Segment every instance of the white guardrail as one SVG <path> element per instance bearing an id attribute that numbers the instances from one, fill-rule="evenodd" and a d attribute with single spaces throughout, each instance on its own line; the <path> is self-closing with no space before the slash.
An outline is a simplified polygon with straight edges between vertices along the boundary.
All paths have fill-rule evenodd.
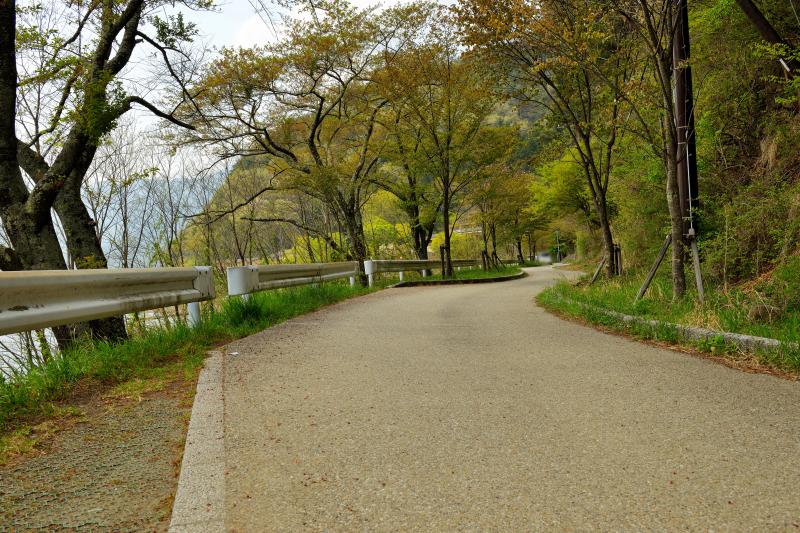
<path id="1" fill-rule="evenodd" d="M 349 277 L 351 286 L 355 284 L 355 277 L 360 274 L 358 261 L 348 262 L 300 264 L 285 264 L 233 267 L 227 269 L 228 292 L 229 296 L 246 295 L 255 292 L 279 288 L 309 284 Z"/>
<path id="2" fill-rule="evenodd" d="M 211 266 L 180 268 L 104 269 L 22 271 L 0 272 L 0 335 L 38 329 L 189 303 L 189 323 L 193 325 L 200 321 L 199 302 L 214 299 L 215 293 Z"/>
<path id="3" fill-rule="evenodd" d="M 375 275 L 381 273 L 399 273 L 401 282 L 404 278 L 404 272 L 409 272 L 416 271 L 421 272 L 424 276 L 426 271 L 436 269 L 441 269 L 441 261 L 437 260 L 368 260 L 364 262 L 365 271 L 369 280 L 369 286 L 373 286 Z M 476 266 L 481 265 L 480 260 L 464 259 L 451 260 L 453 266 L 457 268 Z"/>
<path id="4" fill-rule="evenodd" d="M 174 268 L 51 270 L 0 272 L 0 335 L 26 331 L 184 304 L 188 304 L 189 325 L 196 325 L 200 320 L 200 301 L 210 300 L 216 297 L 211 267 Z M 238 296 L 271 289 L 318 283 L 348 277 L 352 286 L 360 272 L 358 261 L 336 263 L 286 264 L 233 267 L 227 269 L 228 291 L 229 296 Z M 424 275 L 426 271 L 441 268 L 440 260 L 368 260 L 363 263 L 371 287 L 377 273 L 399 273 L 402 281 L 404 272 L 419 271 Z M 463 259 L 451 261 L 456 268 L 480 266 L 480 260 Z"/>

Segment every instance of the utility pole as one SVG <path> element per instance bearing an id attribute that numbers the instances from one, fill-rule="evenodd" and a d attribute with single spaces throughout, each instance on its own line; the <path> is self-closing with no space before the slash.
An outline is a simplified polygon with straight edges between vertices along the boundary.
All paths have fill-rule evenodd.
<path id="1" fill-rule="evenodd" d="M 698 228 L 695 213 L 699 206 L 699 193 L 696 156 L 696 143 L 692 75 L 690 61 L 690 42 L 688 9 L 687 0 L 675 0 L 675 8 L 674 18 L 675 34 L 673 40 L 673 60 L 675 71 L 675 114 L 679 149 L 681 153 L 679 157 L 678 176 L 680 202 L 684 220 L 684 234 L 691 251 L 699 302 L 704 303 L 704 292 L 697 241 Z M 672 243 L 674 247 L 678 243 Z"/>
<path id="2" fill-rule="evenodd" d="M 699 193 L 698 189 L 693 91 L 692 74 L 690 61 L 690 47 L 687 0 L 675 0 L 674 22 L 675 32 L 673 43 L 673 60 L 675 76 L 675 95 L 674 102 L 679 151 L 678 184 L 682 215 L 685 222 L 684 233 L 690 240 L 692 235 L 697 233 L 695 226 L 694 213 L 698 207 Z"/>
<path id="3" fill-rule="evenodd" d="M 678 145 L 678 191 L 682 217 L 684 222 L 683 231 L 684 239 L 691 251 L 699 302 L 704 303 L 704 290 L 700 266 L 700 260 L 697 242 L 698 227 L 695 213 L 699 206 L 699 192 L 696 153 L 696 145 L 692 75 L 690 63 L 690 38 L 687 0 L 673 0 L 673 24 L 674 32 L 672 44 L 674 79 L 674 108 Z M 636 302 L 644 295 L 658 268 L 669 246 L 677 246 L 668 235 L 652 268 L 635 299 Z"/>

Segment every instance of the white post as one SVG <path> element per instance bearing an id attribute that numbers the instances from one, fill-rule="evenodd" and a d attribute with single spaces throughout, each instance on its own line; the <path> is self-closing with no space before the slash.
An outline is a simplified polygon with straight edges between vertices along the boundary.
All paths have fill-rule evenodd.
<path id="1" fill-rule="evenodd" d="M 461 271 L 461 267 L 459 265 L 457 268 L 458 273 L 459 272 Z"/>
<path id="2" fill-rule="evenodd" d="M 350 275 L 349 280 L 350 287 L 354 287 L 355 285 L 355 276 L 351 276 Z"/>
<path id="3" fill-rule="evenodd" d="M 427 277 L 427 270 L 422 270 L 422 277 Z"/>
<path id="4" fill-rule="evenodd" d="M 199 302 L 192 302 L 187 305 L 188 311 L 188 323 L 190 327 L 194 328 L 200 323 L 201 319 L 201 313 L 200 306 Z"/>
<path id="5" fill-rule="evenodd" d="M 374 282 L 375 266 L 374 262 L 371 260 L 365 260 L 364 263 L 364 270 L 368 277 L 368 283 L 369 287 L 373 287 Z"/>
<path id="6" fill-rule="evenodd" d="M 256 289 L 258 285 L 258 268 L 254 266 L 247 266 L 243 267 L 232 267 L 227 269 L 228 296 L 242 296 L 243 300 L 248 300 L 248 295 Z"/>
<path id="7" fill-rule="evenodd" d="M 401 282 L 404 281 L 404 273 L 405 272 L 401 271 L 399 273 L 399 279 Z"/>

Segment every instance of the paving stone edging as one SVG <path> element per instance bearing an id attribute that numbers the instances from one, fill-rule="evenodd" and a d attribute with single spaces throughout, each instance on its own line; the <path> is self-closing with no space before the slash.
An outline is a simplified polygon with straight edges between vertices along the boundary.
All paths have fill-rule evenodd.
<path id="1" fill-rule="evenodd" d="M 463 279 L 432 280 L 428 281 L 426 280 L 404 281 L 391 286 L 393 287 L 406 287 L 425 286 L 448 285 L 473 284 L 480 283 L 490 283 L 511 281 L 523 278 L 529 275 L 523 271 L 517 274 L 487 278 Z"/>
<path id="2" fill-rule="evenodd" d="M 562 298 L 562 301 L 575 304 L 587 309 L 615 318 L 627 324 L 633 323 L 650 326 L 654 328 L 663 327 L 673 328 L 684 339 L 695 341 L 716 341 L 721 339 L 726 343 L 746 352 L 763 351 L 776 351 L 782 348 L 796 349 L 800 348 L 799 343 L 783 342 L 775 339 L 714 330 L 700 327 L 683 325 L 638 317 L 621 313 L 600 307 L 594 306 L 570 299 Z"/>
<path id="3" fill-rule="evenodd" d="M 211 351 L 199 376 L 181 466 L 180 475 L 168 533 L 224 531 L 225 492 L 224 399 L 223 379 L 224 359 L 222 351 Z"/>

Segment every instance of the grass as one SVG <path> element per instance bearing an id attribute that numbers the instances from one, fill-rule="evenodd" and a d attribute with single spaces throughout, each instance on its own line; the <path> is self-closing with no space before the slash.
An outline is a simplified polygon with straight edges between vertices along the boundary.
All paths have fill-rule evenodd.
<path id="1" fill-rule="evenodd" d="M 754 320 L 749 311 L 760 302 L 751 293 L 741 287 L 725 291 L 706 287 L 706 303 L 700 304 L 693 290 L 682 300 L 673 301 L 670 279 L 665 275 L 657 276 L 645 297 L 633 303 L 644 276 L 636 273 L 590 285 L 585 280 L 577 285 L 561 282 L 541 293 L 537 299 L 540 304 L 549 309 L 602 326 L 631 334 L 637 337 L 677 344 L 687 344 L 702 351 L 724 354 L 735 354 L 736 350 L 719 339 L 700 342 L 691 342 L 681 338 L 674 327 L 670 327 L 668 323 L 702 327 L 713 330 L 771 338 L 792 342 L 800 342 L 800 316 L 796 313 L 785 313 L 770 320 Z M 800 371 L 800 355 L 787 348 L 778 352 L 753 354 L 760 363 L 784 370 Z M 597 308 L 667 323 L 661 326 L 626 323 L 601 311 Z"/>
<path id="2" fill-rule="evenodd" d="M 464 268 L 460 271 L 455 271 L 453 278 L 444 278 L 440 273 L 426 278 L 416 277 L 413 279 L 423 279 L 426 281 L 438 281 L 444 279 L 484 279 L 497 277 L 514 275 L 519 273 L 520 269 L 515 266 L 503 267 L 505 268 L 490 269 L 485 271 L 479 268 Z"/>
<path id="3" fill-rule="evenodd" d="M 30 421 L 57 416 L 63 409 L 57 403 L 83 392 L 101 390 L 112 396 L 133 398 L 162 388 L 176 372 L 195 373 L 201 367 L 206 352 L 210 347 L 235 340 L 291 318 L 369 291 L 360 287 L 350 288 L 346 283 L 326 283 L 316 287 L 308 286 L 270 291 L 252 295 L 246 300 L 236 298 L 223 300 L 217 309 L 206 309 L 203 321 L 194 329 L 182 324 L 146 332 L 119 343 L 97 342 L 84 342 L 67 350 L 46 364 L 12 381 L 0 382 L 0 435 L 4 435 L 0 448 L 7 446 L 25 447 L 25 431 L 15 436 L 14 429 Z"/>

